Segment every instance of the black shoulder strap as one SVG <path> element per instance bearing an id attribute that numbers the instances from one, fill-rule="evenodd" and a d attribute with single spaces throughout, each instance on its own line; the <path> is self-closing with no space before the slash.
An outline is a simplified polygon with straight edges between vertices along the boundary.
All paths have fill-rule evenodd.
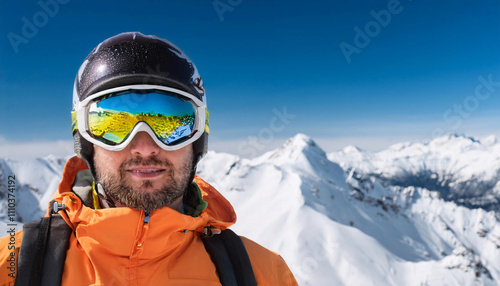
<path id="1" fill-rule="evenodd" d="M 20 249 L 18 269 L 15 286 L 36 285 L 60 285 L 70 237 L 72 230 L 66 223 L 61 216 L 56 214 L 42 219 L 24 224 L 23 229 L 23 236 Z"/>
<path id="2" fill-rule="evenodd" d="M 222 286 L 252 286 L 257 284 L 248 254 L 240 237 L 231 230 L 227 229 L 218 234 L 202 238 L 205 247 L 216 267 Z"/>

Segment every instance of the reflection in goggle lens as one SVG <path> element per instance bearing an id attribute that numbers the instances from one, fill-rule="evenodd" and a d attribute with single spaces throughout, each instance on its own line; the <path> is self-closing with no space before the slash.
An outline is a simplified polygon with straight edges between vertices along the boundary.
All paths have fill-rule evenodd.
<path id="1" fill-rule="evenodd" d="M 115 95 L 109 95 L 98 101 L 91 103 L 88 112 L 88 124 L 91 136 L 96 139 L 108 145 L 116 145 L 125 141 L 138 122 L 146 122 L 154 132 L 159 140 L 168 145 L 175 145 L 189 138 L 194 129 L 195 123 L 195 109 L 192 103 L 181 99 L 177 96 L 163 93 L 153 92 L 146 93 L 142 92 L 128 92 Z"/>

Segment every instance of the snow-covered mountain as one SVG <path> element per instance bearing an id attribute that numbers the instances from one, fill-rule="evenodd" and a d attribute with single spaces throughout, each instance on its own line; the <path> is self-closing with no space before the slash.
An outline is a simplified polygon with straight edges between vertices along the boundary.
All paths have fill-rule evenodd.
<path id="1" fill-rule="evenodd" d="M 403 143 L 394 145 L 383 151 L 376 153 L 366 152 L 352 146 L 348 146 L 341 151 L 328 154 L 329 159 L 341 165 L 344 169 L 362 173 L 375 178 L 384 185 L 390 185 L 406 187 L 413 186 L 438 191 L 442 198 L 470 208 L 482 208 L 486 210 L 495 210 L 500 220 L 500 145 L 493 135 L 481 140 L 468 137 L 451 134 L 425 143 Z"/>
<path id="2" fill-rule="evenodd" d="M 45 214 L 48 207 L 48 203 L 56 190 L 62 176 L 62 171 L 67 158 L 57 158 L 52 155 L 42 159 L 38 158 L 36 159 L 19 161 L 0 158 L 0 220 L 7 221 L 8 202 L 7 185 L 9 179 L 14 179 L 15 185 L 15 193 L 13 193 L 15 201 L 16 218 L 18 222 L 30 221 L 41 217 Z"/>
<path id="3" fill-rule="evenodd" d="M 498 193 L 494 187 L 486 194 L 472 191 L 472 186 L 496 186 L 493 155 L 497 144 L 493 139 L 485 143 L 458 136 L 441 137 L 426 144 L 400 144 L 378 153 L 368 153 L 352 147 L 328 155 L 307 136 L 298 134 L 278 149 L 253 159 L 244 159 L 228 154 L 209 152 L 199 165 L 199 175 L 219 189 L 234 206 L 238 216 L 238 223 L 232 228 L 238 233 L 248 237 L 281 254 L 287 262 L 301 285 L 500 285 L 500 223 L 493 211 L 487 211 L 479 206 L 496 209 L 494 203 L 480 205 L 472 202 L 483 202 Z M 59 179 L 63 160 L 49 158 L 20 162 L 8 160 L 0 161 L 0 177 L 15 172 L 20 194 L 25 191 L 24 202 L 30 202 L 27 211 L 17 211 L 24 221 L 38 216 L 42 211 L 36 207 L 45 208 Z M 434 185 L 422 175 L 430 169 L 433 173 L 427 177 L 438 182 Z M 5 205 L 0 205 L 0 212 L 5 220 Z M 26 208 L 20 199 L 17 206 L 20 210 Z M 422 180 L 415 179 L 411 174 L 417 174 Z"/>

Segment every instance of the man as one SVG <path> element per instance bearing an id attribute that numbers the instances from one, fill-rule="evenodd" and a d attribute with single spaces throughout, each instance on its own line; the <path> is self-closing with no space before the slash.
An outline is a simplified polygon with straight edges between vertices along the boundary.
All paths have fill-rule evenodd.
<path id="1" fill-rule="evenodd" d="M 30 228 L 16 234 L 15 258 L 19 258 L 19 248 L 21 246 L 20 265 L 30 273 L 16 273 L 17 280 L 33 284 L 33 279 L 60 276 L 60 285 L 221 285 L 224 276 L 244 271 L 233 264 L 234 268 L 217 266 L 213 262 L 224 258 L 219 252 L 208 254 L 210 236 L 218 237 L 219 233 L 235 223 L 236 216 L 229 202 L 211 186 L 195 175 L 197 163 L 207 151 L 208 130 L 208 114 L 203 83 L 193 62 L 178 48 L 166 40 L 137 33 L 123 33 L 103 41 L 87 56 L 76 76 L 73 95 L 73 129 L 76 157 L 71 158 L 64 167 L 63 177 L 45 221 L 53 224 L 58 216 L 69 233 L 66 252 L 61 263 L 62 274 L 49 274 L 53 265 L 36 266 L 43 263 L 31 262 L 28 267 L 24 257 L 47 264 L 47 256 L 54 256 L 51 246 L 58 230 L 52 226 L 47 232 L 43 222 L 35 225 L 37 239 L 27 235 Z M 244 248 L 236 253 L 244 258 L 247 252 L 255 280 L 258 285 L 296 285 L 295 279 L 280 256 L 247 239 L 242 237 Z M 7 248 L 9 237 L 0 239 L 0 281 L 12 286 L 14 280 L 9 269 L 10 252 Z M 35 241 L 33 248 L 37 251 L 25 250 L 30 239 Z"/>

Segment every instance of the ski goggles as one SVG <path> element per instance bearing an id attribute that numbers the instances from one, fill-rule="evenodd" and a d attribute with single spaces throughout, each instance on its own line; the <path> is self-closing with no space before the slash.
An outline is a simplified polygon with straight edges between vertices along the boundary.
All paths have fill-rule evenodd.
<path id="1" fill-rule="evenodd" d="M 194 142 L 205 132 L 209 134 L 208 119 L 208 111 L 205 103 L 189 93 L 172 88 L 152 85 L 132 85 L 107 90 L 93 94 L 75 106 L 72 112 L 72 133 L 78 132 L 88 141 L 105 149 L 113 151 L 123 150 L 132 140 L 137 133 L 143 131 L 148 133 L 158 146 L 167 151 L 176 150 Z"/>

